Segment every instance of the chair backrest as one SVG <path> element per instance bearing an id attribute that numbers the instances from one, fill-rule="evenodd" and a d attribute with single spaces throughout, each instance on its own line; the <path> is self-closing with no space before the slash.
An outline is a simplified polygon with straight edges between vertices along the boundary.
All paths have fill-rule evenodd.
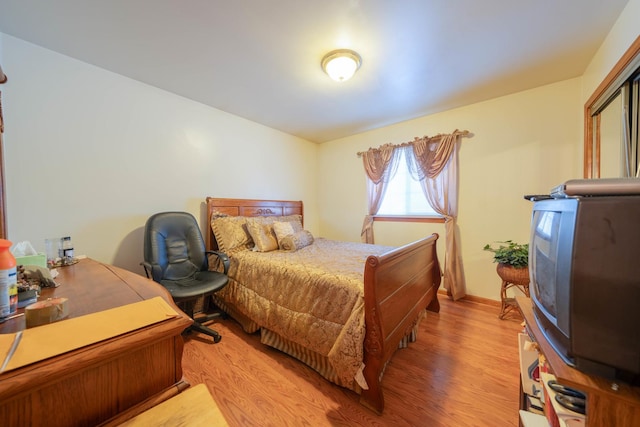
<path id="1" fill-rule="evenodd" d="M 208 261 L 205 251 L 205 244 L 198 224 L 194 216 L 186 212 L 163 212 L 152 215 L 146 222 L 144 236 L 144 260 L 152 266 L 151 272 L 153 280 L 157 282 L 161 280 L 178 280 L 191 277 L 199 271 L 204 271 L 208 269 Z"/>

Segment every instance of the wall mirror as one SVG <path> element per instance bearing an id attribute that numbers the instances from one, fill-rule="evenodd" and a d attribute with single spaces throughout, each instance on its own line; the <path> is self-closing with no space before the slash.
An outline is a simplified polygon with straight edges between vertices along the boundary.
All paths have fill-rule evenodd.
<path id="1" fill-rule="evenodd" d="M 591 96 L 585 105 L 584 178 L 640 177 L 640 143 L 639 139 L 640 113 L 640 37 L 638 37 Z"/>

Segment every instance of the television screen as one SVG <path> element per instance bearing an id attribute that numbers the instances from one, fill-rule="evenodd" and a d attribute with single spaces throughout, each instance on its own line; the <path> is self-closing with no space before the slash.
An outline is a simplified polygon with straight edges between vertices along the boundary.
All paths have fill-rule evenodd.
<path id="1" fill-rule="evenodd" d="M 560 222 L 561 213 L 556 211 L 538 211 L 534 213 L 533 221 L 535 225 L 533 229 L 533 236 L 530 245 L 530 250 L 532 257 L 529 264 L 533 267 L 533 281 L 534 291 L 539 301 L 554 319 L 557 315 L 556 299 L 556 286 L 557 238 Z"/>
<path id="2" fill-rule="evenodd" d="M 529 261 L 532 291 L 532 297 L 542 327 L 549 331 L 558 347 L 562 348 L 569 345 L 570 325 L 570 302 L 571 282 L 574 236 L 578 203 L 577 199 L 553 199 L 536 202 L 533 209 L 529 256 Z M 567 354 L 569 349 L 559 349 L 561 353 Z"/>

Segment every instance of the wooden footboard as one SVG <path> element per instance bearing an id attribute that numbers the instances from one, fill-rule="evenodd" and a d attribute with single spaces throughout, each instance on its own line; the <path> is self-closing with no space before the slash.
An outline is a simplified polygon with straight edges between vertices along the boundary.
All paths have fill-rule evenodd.
<path id="1" fill-rule="evenodd" d="M 381 379 L 385 366 L 397 348 L 400 341 L 415 325 L 421 313 L 425 308 L 435 312 L 439 312 L 439 303 L 437 299 L 437 293 L 441 280 L 441 276 L 436 249 L 437 233 L 379 256 L 369 256 L 365 265 L 364 278 L 365 311 L 366 333 L 364 347 L 364 375 L 369 388 L 361 392 L 361 404 L 381 414 L 384 407 Z"/>

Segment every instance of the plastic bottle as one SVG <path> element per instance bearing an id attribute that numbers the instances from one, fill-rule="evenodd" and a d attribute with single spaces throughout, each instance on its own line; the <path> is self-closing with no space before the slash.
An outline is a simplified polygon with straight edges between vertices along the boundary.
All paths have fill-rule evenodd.
<path id="1" fill-rule="evenodd" d="M 16 259 L 10 251 L 12 243 L 5 239 L 0 239 L 0 318 L 6 317 L 17 311 L 17 278 Z"/>

